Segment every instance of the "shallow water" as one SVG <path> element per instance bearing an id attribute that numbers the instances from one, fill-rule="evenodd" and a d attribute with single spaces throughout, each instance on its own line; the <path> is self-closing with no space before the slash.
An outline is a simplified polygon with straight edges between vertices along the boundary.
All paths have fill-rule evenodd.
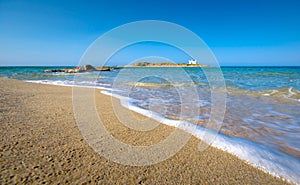
<path id="1" fill-rule="evenodd" d="M 295 164 L 300 165 L 300 67 L 223 67 L 222 70 L 224 76 L 227 92 L 222 89 L 226 96 L 226 110 L 223 124 L 220 130 L 224 137 L 233 136 L 234 139 L 226 139 L 225 143 L 232 142 L 231 145 L 239 143 L 250 143 L 261 147 L 256 147 L 256 150 L 266 150 L 274 156 L 269 158 L 269 162 L 275 166 L 281 164 L 283 160 L 286 166 L 280 168 L 288 171 L 295 168 Z M 163 117 L 175 120 L 184 120 L 194 124 L 206 127 L 211 114 L 212 107 L 211 91 L 210 86 L 204 72 L 199 68 L 186 68 L 182 69 L 172 68 L 128 68 L 120 69 L 108 72 L 94 72 L 82 74 L 76 74 L 77 82 L 74 81 L 75 74 L 55 73 L 44 73 L 43 69 L 49 69 L 49 67 L 0 67 L 0 76 L 35 82 L 62 85 L 75 85 L 104 87 L 108 93 L 113 93 L 122 97 L 128 97 L 131 105 L 142 109 L 149 110 Z M 296 182 L 300 180 L 300 175 L 293 175 L 292 181 Z M 280 176 L 283 172 L 273 167 L 274 173 Z M 257 162 L 264 155 L 257 152 Z M 52 67 L 53 70 L 59 67 Z M 212 68 L 206 70 L 215 70 Z"/>

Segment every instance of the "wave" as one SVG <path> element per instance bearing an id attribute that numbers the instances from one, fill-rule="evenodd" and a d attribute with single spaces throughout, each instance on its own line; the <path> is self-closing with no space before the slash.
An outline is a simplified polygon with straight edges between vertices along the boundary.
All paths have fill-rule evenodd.
<path id="1" fill-rule="evenodd" d="M 128 86 L 131 86 L 143 88 L 148 88 L 165 87 L 171 87 L 188 86 L 197 86 L 206 85 L 206 84 L 201 82 L 187 83 L 167 83 L 169 82 L 162 83 L 146 82 L 138 82 L 134 83 L 127 83 Z"/>
<path id="2" fill-rule="evenodd" d="M 269 90 L 262 91 L 261 94 L 265 96 L 279 97 L 289 99 L 293 99 L 299 101 L 300 101 L 300 93 L 299 91 L 292 87 L 288 87 L 288 88 L 277 89 Z"/>
<path id="3" fill-rule="evenodd" d="M 249 90 L 235 87 L 231 86 L 227 86 L 227 92 L 230 94 L 237 94 L 257 96 L 273 97 L 278 99 L 285 100 L 292 100 L 300 102 L 300 91 L 299 91 L 293 87 L 288 87 L 276 89 L 256 90 Z M 137 82 L 135 83 L 128 83 L 125 85 L 141 88 L 154 88 L 175 87 L 181 87 L 196 86 L 205 88 L 209 88 L 206 83 L 199 82 L 189 83 L 169 83 L 167 82 L 163 83 L 143 82 Z"/>
<path id="4" fill-rule="evenodd" d="M 227 90 L 229 94 L 241 94 L 246 95 L 259 96 L 272 97 L 283 100 L 294 100 L 300 102 L 300 91 L 299 91 L 293 87 L 288 87 L 277 89 L 270 89 L 258 91 L 250 90 L 243 89 L 230 86 L 227 86 Z"/>

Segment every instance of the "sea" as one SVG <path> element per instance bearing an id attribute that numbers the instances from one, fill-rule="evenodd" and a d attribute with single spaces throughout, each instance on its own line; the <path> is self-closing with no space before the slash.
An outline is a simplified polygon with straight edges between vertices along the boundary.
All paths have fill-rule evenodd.
<path id="1" fill-rule="evenodd" d="M 218 107 L 224 116 L 220 127 L 211 128 L 208 124 L 212 114 L 215 93 L 212 93 L 213 79 L 208 79 L 205 72 L 216 70 L 212 68 L 203 69 L 199 67 L 185 67 L 181 68 L 171 67 L 136 67 L 116 68 L 110 71 L 75 73 L 65 73 L 59 72 L 47 73 L 43 70 L 50 69 L 73 68 L 70 66 L 44 67 L 0 67 L 0 77 L 17 79 L 29 82 L 66 86 L 96 87 L 102 93 L 111 95 L 121 99 L 126 98 L 129 103 L 128 108 L 144 114 L 149 117 L 158 115 L 163 119 L 177 121 L 184 120 L 189 123 L 180 127 L 182 129 L 201 139 L 205 139 L 201 133 L 206 129 L 211 129 L 218 133 L 210 145 L 235 155 L 250 164 L 264 171 L 293 183 L 300 184 L 300 67 L 221 67 L 222 77 L 226 86 L 220 90 L 226 103 L 224 107 Z M 197 112 L 193 114 L 185 114 L 188 112 Z M 185 97 L 190 97 L 185 102 Z"/>

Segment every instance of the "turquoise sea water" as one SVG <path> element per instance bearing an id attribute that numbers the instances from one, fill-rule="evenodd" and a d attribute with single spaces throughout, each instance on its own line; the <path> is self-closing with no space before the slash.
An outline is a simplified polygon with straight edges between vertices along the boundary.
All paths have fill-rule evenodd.
<path id="1" fill-rule="evenodd" d="M 279 176 L 296 183 L 300 183 L 300 176 L 298 172 L 300 168 L 300 67 L 221 67 L 226 85 L 226 110 L 222 127 L 219 132 L 219 136 L 213 145 L 236 155 L 250 163 L 272 174 Z M 12 78 L 32 82 L 59 85 L 97 86 L 103 88 L 106 92 L 129 98 L 131 105 L 141 109 L 150 110 L 170 119 L 184 119 L 200 128 L 205 127 L 211 113 L 211 95 L 210 86 L 203 71 L 199 68 L 183 68 L 185 74 L 184 78 L 178 75 L 178 69 L 165 67 L 157 68 L 125 68 L 102 72 L 93 72 L 82 74 L 50 73 L 43 73 L 44 69 L 57 69 L 65 67 L 0 67 L 0 77 Z M 191 88 L 195 89 L 198 96 L 194 102 L 182 104 L 182 96 L 190 96 L 186 90 Z M 199 108 L 198 116 L 185 117 L 180 114 L 183 109 L 191 110 Z M 74 81 L 75 74 L 80 80 L 80 75 L 85 75 L 84 80 Z M 89 80 L 85 77 L 87 75 L 97 80 Z M 172 80 L 163 77 L 170 76 Z M 177 92 L 180 87 L 182 93 Z M 196 130 L 193 134 L 198 135 Z"/>

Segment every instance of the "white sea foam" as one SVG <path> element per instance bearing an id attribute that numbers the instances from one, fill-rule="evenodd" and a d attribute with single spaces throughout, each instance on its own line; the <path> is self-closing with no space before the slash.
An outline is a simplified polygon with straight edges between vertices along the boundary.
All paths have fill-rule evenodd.
<path id="1" fill-rule="evenodd" d="M 56 85 L 62 86 L 75 87 L 93 88 L 98 89 L 112 91 L 122 91 L 120 90 L 114 90 L 110 88 L 108 88 L 109 84 L 95 83 L 87 82 L 89 81 L 85 82 L 84 81 L 75 85 L 74 81 L 66 80 L 63 81 L 59 80 L 26 80 L 26 82 L 37 83 L 41 84 Z M 82 85 L 79 85 L 80 84 Z"/>
<path id="2" fill-rule="evenodd" d="M 26 80 L 26 82 L 36 83 L 43 84 L 55 85 L 64 86 L 73 86 L 75 85 L 71 83 L 73 82 L 68 80 L 61 81 L 63 80 Z"/>

